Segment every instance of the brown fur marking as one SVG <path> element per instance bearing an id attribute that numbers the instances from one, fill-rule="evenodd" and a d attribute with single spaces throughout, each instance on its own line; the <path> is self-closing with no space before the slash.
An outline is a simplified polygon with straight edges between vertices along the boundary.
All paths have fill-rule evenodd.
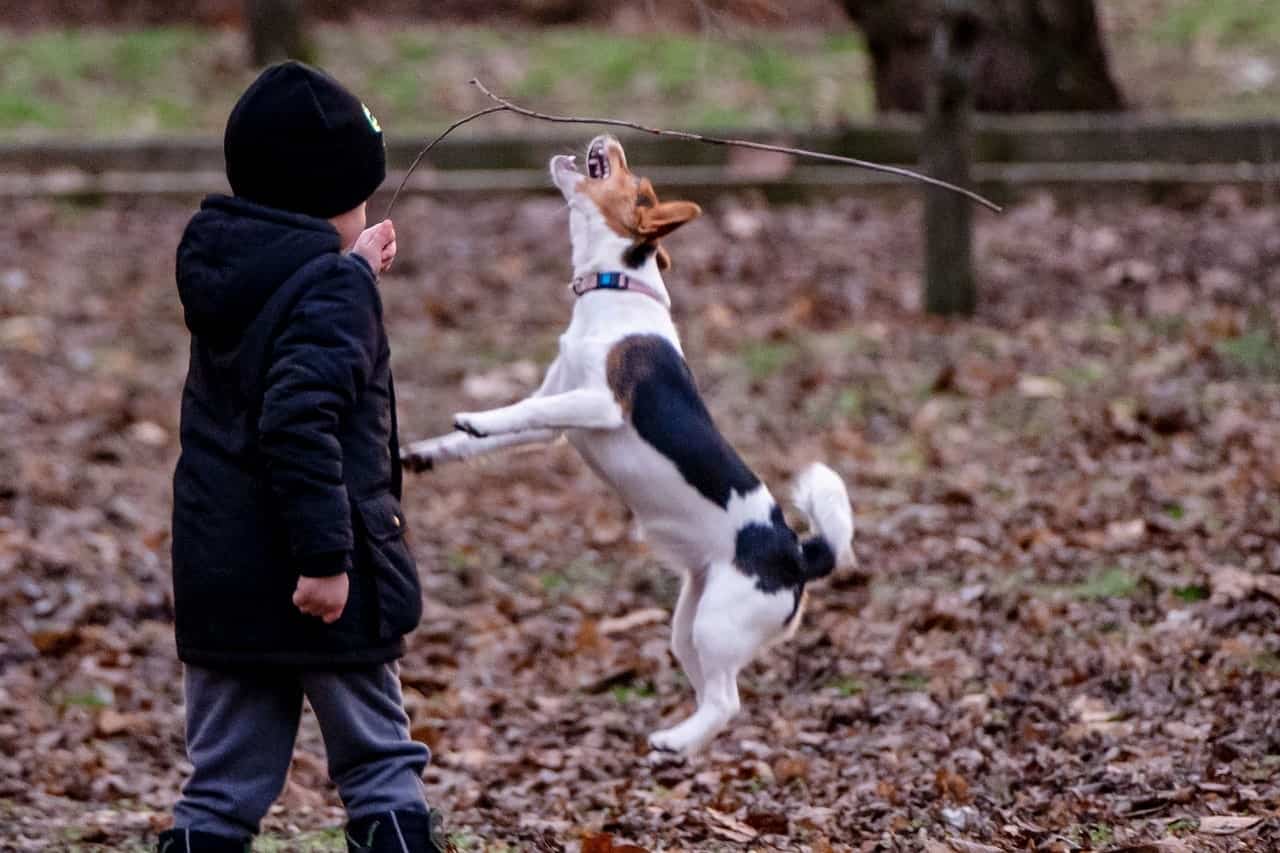
<path id="1" fill-rule="evenodd" d="M 642 242 L 651 242 L 699 215 L 702 211 L 695 203 L 681 201 L 660 203 L 651 182 L 646 178 L 637 177 L 629 169 L 621 146 L 615 139 L 606 143 L 606 155 L 609 161 L 609 177 L 601 179 L 592 179 L 582 182 L 580 191 L 593 201 L 608 225 L 619 236 Z M 669 265 L 670 258 L 663 251 L 659 257 Z"/>
<path id="2" fill-rule="evenodd" d="M 635 390 L 641 381 L 648 375 L 651 353 L 655 346 L 661 346 L 660 340 L 648 335 L 637 335 L 624 338 L 613 346 L 609 351 L 606 364 L 606 379 L 618 403 L 626 416 L 630 417 L 633 407 Z"/>

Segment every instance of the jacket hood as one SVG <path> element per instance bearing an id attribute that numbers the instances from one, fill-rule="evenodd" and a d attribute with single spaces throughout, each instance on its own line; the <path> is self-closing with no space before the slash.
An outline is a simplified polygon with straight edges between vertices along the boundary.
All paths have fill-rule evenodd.
<path id="1" fill-rule="evenodd" d="M 192 334 L 223 341 L 239 337 L 270 297 L 296 270 L 319 255 L 340 252 L 340 239 L 335 228 L 324 220 L 262 206 L 239 198 L 218 195 L 208 197 L 187 226 L 177 252 L 177 285 L 187 325 Z"/>

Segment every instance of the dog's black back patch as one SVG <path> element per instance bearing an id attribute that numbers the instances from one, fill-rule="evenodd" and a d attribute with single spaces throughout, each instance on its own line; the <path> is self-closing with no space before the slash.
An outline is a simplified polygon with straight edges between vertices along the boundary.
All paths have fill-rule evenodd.
<path id="1" fill-rule="evenodd" d="M 717 429 L 697 390 L 694 379 L 683 358 L 670 342 L 658 335 L 632 335 L 621 339 L 610 351 L 607 364 L 607 380 L 617 400 L 641 437 L 675 464 L 684 479 L 700 493 L 721 507 L 726 508 L 733 490 L 745 495 L 761 483 Z"/>

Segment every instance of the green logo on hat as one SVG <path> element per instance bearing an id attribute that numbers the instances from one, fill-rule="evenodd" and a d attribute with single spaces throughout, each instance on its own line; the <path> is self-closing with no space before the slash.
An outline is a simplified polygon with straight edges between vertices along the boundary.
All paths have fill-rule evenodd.
<path id="1" fill-rule="evenodd" d="M 382 133 L 382 129 L 378 121 L 366 105 L 362 104 L 363 110 L 369 124 L 375 132 Z"/>

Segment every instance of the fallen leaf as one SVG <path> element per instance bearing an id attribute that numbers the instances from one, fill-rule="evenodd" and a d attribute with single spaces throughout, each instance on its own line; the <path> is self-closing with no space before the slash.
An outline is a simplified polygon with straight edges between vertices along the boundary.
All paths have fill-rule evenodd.
<path id="1" fill-rule="evenodd" d="M 789 835 L 789 821 L 785 813 L 754 811 L 748 813 L 742 822 L 762 834 Z"/>
<path id="2" fill-rule="evenodd" d="M 747 842 L 755 840 L 759 834 L 754 828 L 730 815 L 712 808 L 707 808 L 703 810 L 708 818 L 708 827 L 712 833 L 732 841 Z"/>
<path id="3" fill-rule="evenodd" d="M 96 723 L 96 731 L 103 736 L 110 737 L 121 733 L 133 727 L 138 722 L 135 714 L 122 713 L 111 708 L 106 708 L 99 713 Z"/>
<path id="4" fill-rule="evenodd" d="M 659 624 L 665 622 L 668 618 L 668 611 L 662 608 L 647 608 L 632 612 L 620 617 L 609 618 L 601 620 L 597 623 L 596 629 L 599 634 L 606 636 L 619 633 L 624 633 L 637 628 L 652 624 Z"/>
<path id="5" fill-rule="evenodd" d="M 1221 815 L 1219 816 L 1208 816 L 1200 818 L 1197 830 L 1202 833 L 1218 835 L 1231 835 L 1248 830 L 1262 821 L 1262 817 L 1231 815 Z"/>
<path id="6" fill-rule="evenodd" d="M 809 763 L 804 757 L 794 757 L 784 756 L 777 759 L 773 765 L 773 770 L 776 781 L 781 785 L 785 785 L 797 779 L 805 779 L 809 770 Z"/>
<path id="7" fill-rule="evenodd" d="M 1036 399 L 1059 399 L 1065 396 L 1067 387 L 1060 381 L 1050 377 L 1038 376 L 1021 376 L 1018 382 L 1018 391 L 1023 396 Z"/>

